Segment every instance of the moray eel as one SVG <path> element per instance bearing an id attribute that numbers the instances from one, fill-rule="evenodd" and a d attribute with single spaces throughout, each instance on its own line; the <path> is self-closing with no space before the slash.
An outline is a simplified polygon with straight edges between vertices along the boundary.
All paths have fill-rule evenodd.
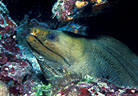
<path id="1" fill-rule="evenodd" d="M 45 77 L 51 82 L 55 82 L 58 80 L 51 80 L 51 79 L 54 75 L 58 77 L 63 76 L 68 73 L 81 75 L 83 77 L 87 75 L 93 76 L 95 78 L 103 78 L 119 86 L 123 87 L 138 87 L 138 58 L 133 52 L 129 50 L 129 48 L 117 40 L 111 37 L 107 36 L 100 36 L 96 38 L 92 39 L 79 36 L 74 36 L 69 34 L 65 32 L 55 30 L 45 29 L 37 27 L 33 27 L 35 28 L 32 28 L 30 33 L 27 37 L 27 41 L 30 46 L 32 49 L 34 54 L 38 60 L 38 61 L 43 72 Z"/>

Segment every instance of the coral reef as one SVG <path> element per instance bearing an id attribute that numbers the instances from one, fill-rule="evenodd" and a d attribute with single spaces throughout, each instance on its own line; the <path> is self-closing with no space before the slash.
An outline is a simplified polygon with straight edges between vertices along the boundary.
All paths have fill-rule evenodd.
<path id="1" fill-rule="evenodd" d="M 1 8 L 0 11 L 1 11 L 0 18 L 0 80 L 7 84 L 8 88 L 10 93 L 15 95 L 24 94 L 29 94 L 29 91 L 31 91 L 31 89 L 29 89 L 33 84 L 34 86 L 33 81 L 29 80 L 28 82 L 29 86 L 27 86 L 27 81 L 25 79 L 32 74 L 32 66 L 28 60 L 26 59 L 20 59 L 20 58 L 22 55 L 22 53 L 19 47 L 17 46 L 16 41 L 16 37 L 15 33 L 16 33 L 15 29 L 17 26 L 15 22 L 10 18 L 7 12 L 7 10 L 3 3 L 0 1 Z"/>
<path id="2" fill-rule="evenodd" d="M 4 84 L 4 83 L 0 81 L 0 96 L 9 96 L 9 94 L 6 84 Z"/>
<path id="3" fill-rule="evenodd" d="M 85 17 L 91 15 L 91 16 L 95 15 L 101 11 L 104 7 L 107 2 L 106 0 L 57 0 L 57 1 L 54 5 L 52 10 L 53 16 L 54 18 L 55 16 L 58 20 L 65 21 L 69 21 L 75 19 L 73 18 Z M 82 13 L 86 8 L 87 12 L 88 13 L 82 14 Z M 91 14 L 88 14 L 89 13 Z"/>
<path id="4" fill-rule="evenodd" d="M 57 29 L 57 30 L 64 31 L 72 32 L 73 33 L 85 36 L 87 36 L 86 29 L 87 31 L 87 27 L 85 26 L 73 23 L 69 24 L 71 23 L 68 24 Z"/>
<path id="5" fill-rule="evenodd" d="M 61 88 L 57 94 L 55 95 L 58 96 L 137 96 L 138 94 L 138 90 L 135 88 L 131 89 L 127 88 L 120 88 L 116 86 L 113 84 L 101 79 L 92 79 L 92 77 L 88 76 L 86 76 L 85 79 L 84 79 L 81 81 L 73 81 L 69 83 L 68 81 L 68 83 L 65 87 Z"/>
<path id="6" fill-rule="evenodd" d="M 59 25 L 66 23 L 67 23 L 67 24 L 57 29 L 57 30 L 73 32 L 73 33 L 85 36 L 88 36 L 88 33 L 86 32 L 88 29 L 89 28 L 82 24 L 80 24 L 77 22 L 75 21 L 80 21 L 77 19 L 81 19 L 83 20 L 85 18 L 89 17 L 96 16 L 101 13 L 107 8 L 108 8 L 108 4 L 109 5 L 107 0 L 57 0 L 57 1 L 54 5 L 52 9 L 53 17 L 54 18 L 55 18 L 60 22 L 62 22 Z"/>

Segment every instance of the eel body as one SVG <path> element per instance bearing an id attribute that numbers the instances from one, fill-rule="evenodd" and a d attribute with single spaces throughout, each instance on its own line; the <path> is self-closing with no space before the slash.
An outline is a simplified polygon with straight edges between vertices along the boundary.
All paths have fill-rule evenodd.
<path id="1" fill-rule="evenodd" d="M 138 57 L 126 46 L 117 40 L 111 37 L 107 36 L 102 36 L 92 39 L 90 39 L 83 37 L 78 36 L 78 37 L 70 35 L 65 32 L 55 30 L 43 29 L 35 27 L 33 28 L 32 28 L 30 33 L 27 37 L 27 41 L 34 53 L 34 54 L 38 60 L 41 68 L 46 78 L 51 78 L 54 76 L 63 76 L 67 73 L 76 74 L 83 76 L 81 77 L 88 75 L 92 76 L 95 78 L 103 78 L 119 86 L 124 87 L 128 86 L 131 87 L 138 88 Z"/>

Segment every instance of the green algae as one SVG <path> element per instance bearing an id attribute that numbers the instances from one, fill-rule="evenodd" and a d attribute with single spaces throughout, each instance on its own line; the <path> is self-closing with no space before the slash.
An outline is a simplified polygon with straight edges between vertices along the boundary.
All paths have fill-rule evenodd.
<path id="1" fill-rule="evenodd" d="M 52 92 L 51 94 L 52 86 L 50 83 L 48 85 L 42 84 L 37 85 L 34 89 L 35 91 L 36 96 L 51 96 Z"/>

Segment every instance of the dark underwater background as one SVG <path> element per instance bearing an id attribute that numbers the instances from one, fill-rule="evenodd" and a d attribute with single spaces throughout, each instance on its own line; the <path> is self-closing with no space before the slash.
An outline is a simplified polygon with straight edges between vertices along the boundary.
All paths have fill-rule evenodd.
<path id="1" fill-rule="evenodd" d="M 138 44 L 137 29 L 136 25 L 137 25 L 136 19 L 137 19 L 136 15 L 137 11 L 136 4 L 138 3 L 134 2 L 137 0 L 109 0 L 110 4 L 111 4 L 110 7 L 105 10 L 101 13 L 96 16 L 91 17 L 87 18 L 82 18 L 81 20 L 77 21 L 80 24 L 82 24 L 90 27 L 89 28 L 87 31 L 90 37 L 94 35 L 95 34 L 106 34 L 116 38 L 117 39 L 124 43 L 133 51 L 137 54 L 138 54 Z M 3 0 L 3 1 L 10 13 L 11 18 L 12 18 L 18 25 L 20 21 L 23 20 L 25 15 L 29 15 L 29 19 L 35 18 L 40 21 L 43 22 L 56 22 L 56 20 L 54 19 L 52 19 L 52 10 L 51 12 L 54 2 L 55 4 L 56 0 Z M 57 25 L 60 24 L 59 22 Z"/>

